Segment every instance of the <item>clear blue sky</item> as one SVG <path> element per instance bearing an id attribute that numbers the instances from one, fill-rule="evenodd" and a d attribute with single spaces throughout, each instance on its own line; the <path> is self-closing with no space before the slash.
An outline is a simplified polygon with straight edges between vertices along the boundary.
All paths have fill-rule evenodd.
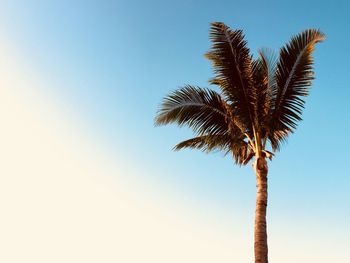
<path id="1" fill-rule="evenodd" d="M 254 54 L 259 48 L 270 47 L 277 50 L 295 34 L 307 28 L 319 28 L 326 34 L 327 40 L 317 46 L 314 54 L 316 78 L 306 104 L 303 121 L 270 165 L 270 176 L 268 217 L 270 223 L 287 227 L 294 223 L 298 225 L 318 225 L 349 234 L 350 175 L 347 168 L 350 144 L 347 135 L 350 128 L 349 89 L 348 73 L 350 57 L 348 47 L 350 41 L 349 26 L 349 14 L 350 4 L 346 1 L 190 1 L 143 1 L 129 0 L 107 1 L 27 1 L 13 0 L 2 2 L 0 17 L 1 36 L 14 42 L 18 48 L 19 55 L 25 58 L 28 67 L 35 67 L 55 85 L 43 87 L 42 92 L 55 99 L 63 112 L 82 124 L 86 132 L 95 138 L 112 152 L 118 154 L 146 172 L 134 176 L 163 185 L 165 190 L 155 190 L 154 196 L 161 198 L 164 192 L 192 206 L 215 208 L 224 211 L 233 224 L 237 215 L 252 223 L 255 198 L 255 181 L 251 167 L 241 168 L 235 167 L 229 156 L 223 158 L 221 153 L 209 155 L 194 151 L 172 152 L 173 145 L 191 135 L 190 131 L 172 126 L 154 128 L 153 121 L 158 105 L 164 95 L 184 84 L 191 84 L 208 87 L 207 81 L 212 75 L 210 64 L 203 56 L 210 46 L 208 38 L 209 22 L 221 21 L 233 28 L 243 29 L 249 46 Z"/>

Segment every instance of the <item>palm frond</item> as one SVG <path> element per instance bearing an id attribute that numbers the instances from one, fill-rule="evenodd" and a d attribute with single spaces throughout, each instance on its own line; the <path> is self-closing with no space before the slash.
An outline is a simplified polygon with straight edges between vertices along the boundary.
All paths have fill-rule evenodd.
<path id="1" fill-rule="evenodd" d="M 259 51 L 259 56 L 262 61 L 266 74 L 267 78 L 267 82 L 268 90 L 272 92 L 276 87 L 277 83 L 275 78 L 277 67 L 278 57 L 274 50 L 268 48 L 264 48 Z"/>
<path id="2" fill-rule="evenodd" d="M 210 152 L 214 150 L 227 151 L 229 150 L 231 142 L 230 136 L 226 134 L 218 134 L 214 135 L 204 135 L 189 139 L 182 142 L 176 145 L 175 144 L 174 150 L 178 151 L 179 150 L 186 148 L 196 149 L 201 150 L 204 152 Z"/>
<path id="3" fill-rule="evenodd" d="M 275 76 L 277 60 L 277 56 L 272 50 L 268 49 L 263 49 L 259 51 L 259 55 L 258 59 L 254 60 L 252 65 L 253 78 L 255 90 L 256 103 L 254 105 L 254 110 L 258 120 L 258 124 L 259 130 L 263 138 L 266 136 L 268 128 L 268 123 L 271 104 L 272 96 L 272 91 L 276 85 Z"/>
<path id="4" fill-rule="evenodd" d="M 226 109 L 225 103 L 226 103 L 218 93 L 212 90 L 187 85 L 187 86 L 173 92 L 164 98 L 155 120 L 155 125 L 163 125 L 171 123 L 175 123 L 181 126 L 186 125 L 194 130 L 197 134 L 213 134 L 224 133 L 228 131 L 228 127 Z"/>
<path id="5" fill-rule="evenodd" d="M 252 59 L 243 34 L 241 30 L 232 30 L 224 24 L 219 22 L 211 23 L 210 36 L 212 43 L 211 49 L 205 56 L 212 61 L 215 77 L 209 82 L 212 84 L 218 85 L 221 89 L 225 97 L 234 105 L 236 118 L 240 125 L 245 127 L 246 130 L 252 130 L 252 125 L 255 119 L 253 106 L 255 102 L 254 91 L 254 86 L 252 80 Z"/>
<path id="6" fill-rule="evenodd" d="M 179 144 L 175 145 L 174 150 L 178 151 L 184 149 L 184 148 L 197 149 L 207 153 L 211 152 L 216 150 L 224 152 L 226 154 L 231 153 L 235 163 L 241 165 L 245 165 L 249 160 L 245 163 L 244 163 L 247 159 L 253 153 L 252 149 L 247 142 L 245 142 L 243 136 L 234 138 L 226 133 L 227 134 L 204 135 L 189 139 L 179 143 Z"/>
<path id="7" fill-rule="evenodd" d="M 301 115 L 304 104 L 303 97 L 307 96 L 309 91 L 308 87 L 313 79 L 313 61 L 312 54 L 315 44 L 324 40 L 326 36 L 318 30 L 312 29 L 308 29 L 293 37 L 287 45 L 280 50 L 280 58 L 277 65 L 276 78 L 276 85 L 272 91 L 273 100 L 271 109 L 271 113 L 269 139 L 274 150 L 278 149 L 281 142 L 285 140 L 289 133 L 293 132 L 297 126 L 297 122 L 301 120 Z"/>

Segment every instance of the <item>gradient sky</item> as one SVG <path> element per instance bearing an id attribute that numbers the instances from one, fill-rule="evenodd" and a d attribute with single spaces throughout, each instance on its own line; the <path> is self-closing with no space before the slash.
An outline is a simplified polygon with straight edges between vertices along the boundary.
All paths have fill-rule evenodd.
<path id="1" fill-rule="evenodd" d="M 202 55 L 209 49 L 208 31 L 210 22 L 221 21 L 233 28 L 243 29 L 250 48 L 255 53 L 259 48 L 268 47 L 278 50 L 291 36 L 307 28 L 320 28 L 328 38 L 314 52 L 316 77 L 306 104 L 303 121 L 270 165 L 269 186 L 268 227 L 271 263 L 314 262 L 350 262 L 349 248 L 350 244 L 350 177 L 347 171 L 349 140 L 340 138 L 350 129 L 349 91 L 347 78 L 350 56 L 347 50 L 350 39 L 348 12 L 350 5 L 347 1 L 153 1 L 128 0 L 108 1 L 52 1 L 2 0 L 0 11 L 0 170 L 0 262 L 185 262 L 253 262 L 253 225 L 255 205 L 255 178 L 251 167 L 240 168 L 235 166 L 230 158 L 219 153 L 208 155 L 194 151 L 172 152 L 171 148 L 178 142 L 191 136 L 191 131 L 172 126 L 154 128 L 153 121 L 158 105 L 165 94 L 187 83 L 207 87 L 207 81 L 212 75 L 210 64 Z"/>

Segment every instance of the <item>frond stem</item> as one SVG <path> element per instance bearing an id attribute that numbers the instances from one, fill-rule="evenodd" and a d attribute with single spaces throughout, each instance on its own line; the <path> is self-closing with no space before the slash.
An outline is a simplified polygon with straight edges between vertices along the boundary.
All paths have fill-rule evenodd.
<path id="1" fill-rule="evenodd" d="M 256 152 L 255 152 L 257 157 L 260 157 L 261 153 L 261 140 L 259 132 L 256 132 L 256 130 L 254 126 L 253 127 L 254 134 L 255 140 L 255 142 Z"/>
<path id="2" fill-rule="evenodd" d="M 265 137 L 263 141 L 263 149 L 265 149 L 267 140 L 267 137 Z"/>
<path id="3" fill-rule="evenodd" d="M 250 144 L 254 151 L 255 153 L 255 145 L 251 138 L 250 137 L 247 133 L 244 133 L 244 134 L 248 140 Z"/>

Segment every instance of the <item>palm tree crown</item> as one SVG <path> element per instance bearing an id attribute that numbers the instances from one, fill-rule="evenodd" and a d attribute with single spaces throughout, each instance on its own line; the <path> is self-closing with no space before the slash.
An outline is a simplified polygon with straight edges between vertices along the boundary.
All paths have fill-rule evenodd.
<path id="1" fill-rule="evenodd" d="M 212 46 L 206 56 L 212 62 L 214 76 L 208 83 L 216 85 L 220 88 L 221 93 L 208 89 L 188 85 L 173 92 L 163 99 L 155 120 L 156 125 L 163 125 L 171 123 L 176 123 L 181 126 L 187 125 L 195 131 L 196 137 L 182 142 L 175 146 L 175 150 L 186 148 L 200 149 L 207 152 L 214 150 L 221 150 L 227 153 L 231 153 L 235 162 L 240 165 L 245 165 L 255 156 L 272 158 L 273 152 L 279 150 L 281 143 L 297 128 L 297 122 L 301 120 L 301 116 L 304 105 L 303 97 L 307 96 L 313 77 L 313 61 L 312 54 L 315 44 L 324 40 L 326 36 L 318 30 L 312 29 L 306 30 L 293 37 L 280 51 L 278 57 L 269 49 L 260 50 L 258 58 L 254 59 L 250 53 L 241 30 L 233 30 L 221 22 L 211 23 L 210 36 Z M 270 144 L 271 152 L 266 149 Z"/>

